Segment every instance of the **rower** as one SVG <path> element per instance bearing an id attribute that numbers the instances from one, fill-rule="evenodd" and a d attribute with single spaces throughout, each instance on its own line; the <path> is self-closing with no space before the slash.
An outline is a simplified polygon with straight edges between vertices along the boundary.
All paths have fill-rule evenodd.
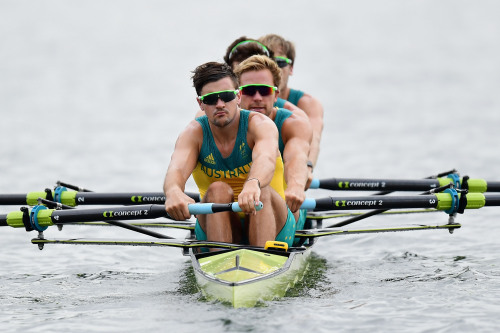
<path id="1" fill-rule="evenodd" d="M 198 95 L 197 101 L 204 115 L 191 121 L 178 137 L 164 181 L 164 191 L 166 196 L 165 209 L 175 220 L 184 220 L 190 217 L 188 204 L 195 201 L 184 193 L 185 185 L 192 173 L 203 202 L 225 203 L 237 201 L 244 214 L 228 212 L 197 216 L 195 231 L 197 240 L 204 240 L 233 243 L 247 243 L 251 245 L 264 247 L 267 240 L 285 241 L 291 247 L 295 232 L 295 218 L 286 205 L 283 184 L 283 164 L 278 148 L 278 131 L 274 123 L 264 115 L 239 108 L 241 93 L 238 89 L 238 79 L 228 65 L 214 62 L 210 62 L 199 66 L 194 70 L 193 83 Z M 264 208 L 257 212 L 254 206 L 257 202 L 262 202 Z"/>
<path id="2" fill-rule="evenodd" d="M 274 59 L 274 52 L 259 41 L 242 36 L 234 41 L 229 45 L 223 58 L 224 60 L 234 71 L 239 63 L 240 63 L 251 56 L 256 55 L 264 55 Z M 307 114 L 297 106 L 288 101 L 278 97 L 276 104 L 297 114 L 301 114 L 307 118 Z"/>
<path id="3" fill-rule="evenodd" d="M 278 97 L 281 77 L 281 71 L 274 60 L 266 56 L 254 55 L 240 63 L 237 67 L 235 73 L 240 81 L 241 107 L 245 109 L 263 114 L 272 119 L 278 128 L 279 135 L 279 147 L 284 163 L 285 199 L 297 222 L 296 228 L 299 230 L 303 229 L 306 217 L 306 211 L 299 209 L 304 201 L 306 185 L 308 178 L 308 154 L 312 137 L 311 125 L 307 119 L 285 109 L 273 106 Z"/>
<path id="4" fill-rule="evenodd" d="M 313 139 L 311 145 L 311 149 L 309 153 L 309 157 L 311 172 L 316 164 L 318 158 L 321 138 L 323 127 L 323 107 L 319 100 L 310 95 L 299 90 L 291 89 L 288 85 L 289 76 L 293 75 L 293 70 L 295 62 L 295 47 L 293 43 L 276 34 L 267 34 L 257 40 L 267 47 L 274 54 L 274 58 L 281 70 L 282 74 L 282 79 L 279 88 L 280 92 L 279 97 L 292 103 L 305 111 L 312 126 L 313 134 Z M 279 100 L 276 106 L 282 107 Z"/>

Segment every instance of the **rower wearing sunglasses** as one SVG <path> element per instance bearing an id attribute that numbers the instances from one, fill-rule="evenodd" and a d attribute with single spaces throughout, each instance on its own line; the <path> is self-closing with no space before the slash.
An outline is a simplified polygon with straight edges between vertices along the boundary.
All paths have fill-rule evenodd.
<path id="1" fill-rule="evenodd" d="M 293 67 L 295 59 L 295 47 L 293 43 L 276 34 L 268 34 L 258 39 L 259 42 L 266 46 L 269 51 L 273 53 L 274 58 L 281 70 L 282 74 L 281 84 L 279 86 L 279 98 L 275 106 L 284 107 L 283 100 L 287 100 L 300 108 L 307 114 L 313 130 L 313 139 L 311 143 L 311 150 L 309 154 L 309 159 L 312 163 L 310 167 L 312 173 L 312 169 L 316 164 L 319 153 L 320 143 L 323 127 L 323 107 L 319 100 L 309 94 L 288 87 L 289 76 L 293 75 Z"/>
<path id="2" fill-rule="evenodd" d="M 273 120 L 279 132 L 279 148 L 284 162 L 285 190 L 285 199 L 288 206 L 295 216 L 297 229 L 303 229 L 306 215 L 306 211 L 299 209 L 305 199 L 305 190 L 308 177 L 308 154 L 312 137 L 312 129 L 308 120 L 288 110 L 273 106 L 278 97 L 281 77 L 281 72 L 276 62 L 266 56 L 254 55 L 240 63 L 236 68 L 235 73 L 239 79 L 241 96 L 240 106 L 245 109 L 263 114 Z"/>
<path id="3" fill-rule="evenodd" d="M 283 180 L 284 175 L 283 162 L 278 147 L 278 131 L 275 124 L 264 115 L 239 108 L 241 94 L 238 88 L 238 80 L 231 68 L 226 64 L 210 62 L 196 68 L 193 77 L 193 84 L 198 95 L 197 101 L 204 115 L 191 121 L 183 132 L 178 137 L 164 181 L 164 191 L 166 196 L 165 209 L 176 221 L 190 218 L 188 205 L 195 201 L 184 193 L 186 181 L 192 175 L 198 187 L 203 202 L 225 203 L 237 201 L 244 214 L 222 212 L 214 214 L 198 215 L 195 227 L 196 239 L 201 240 L 248 244 L 263 247 L 267 241 L 273 240 L 285 242 L 292 246 L 295 230 L 295 218 L 286 205 Z M 263 202 L 263 208 L 257 212 L 255 205 L 259 202 Z"/>
<path id="4" fill-rule="evenodd" d="M 234 70 L 236 69 L 237 65 L 246 59 L 254 55 L 264 55 L 276 60 L 274 56 L 274 52 L 262 43 L 256 40 L 247 38 L 246 36 L 242 36 L 231 43 L 228 47 L 224 56 L 224 61 Z M 287 109 L 295 113 L 300 114 L 307 118 L 307 114 L 297 106 L 286 100 L 278 97 L 276 104 L 276 106 Z"/>
<path id="5" fill-rule="evenodd" d="M 319 154 L 320 141 L 323 127 L 323 109 L 319 101 L 311 96 L 300 91 L 291 89 L 287 87 L 289 74 L 291 75 L 293 68 L 293 61 L 295 57 L 295 50 L 293 44 L 284 40 L 280 37 L 276 35 L 268 35 L 258 40 L 250 39 L 245 36 L 241 37 L 232 42 L 227 49 L 223 60 L 235 70 L 238 64 L 253 55 L 264 55 L 273 59 L 281 70 L 282 76 L 280 87 L 278 87 L 280 92 L 274 106 L 292 111 L 293 113 L 305 118 L 310 122 L 313 130 L 313 137 L 308 155 L 308 180 L 306 186 L 308 188 L 313 178 L 313 170 Z M 266 46 L 268 41 L 272 47 Z M 285 46 L 280 45 L 281 40 Z M 302 109 L 302 107 L 307 108 L 307 111 Z"/>

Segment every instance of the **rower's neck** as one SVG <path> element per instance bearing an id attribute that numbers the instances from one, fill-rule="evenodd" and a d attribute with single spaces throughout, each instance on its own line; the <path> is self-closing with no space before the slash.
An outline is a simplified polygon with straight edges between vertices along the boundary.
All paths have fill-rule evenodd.
<path id="1" fill-rule="evenodd" d="M 280 91 L 278 96 L 282 99 L 287 100 L 288 100 L 288 99 L 290 92 L 290 88 L 287 86 L 281 90 Z"/>
<path id="2" fill-rule="evenodd" d="M 212 124 L 210 126 L 215 143 L 221 154 L 224 158 L 228 157 L 231 153 L 234 147 L 238 133 L 239 126 L 240 114 L 239 109 L 237 114 L 233 120 L 227 125 L 223 127 L 219 127 Z"/>
<path id="3" fill-rule="evenodd" d="M 278 107 L 277 109 L 277 107 L 273 107 L 269 115 L 269 118 L 274 121 L 276 117 Z"/>

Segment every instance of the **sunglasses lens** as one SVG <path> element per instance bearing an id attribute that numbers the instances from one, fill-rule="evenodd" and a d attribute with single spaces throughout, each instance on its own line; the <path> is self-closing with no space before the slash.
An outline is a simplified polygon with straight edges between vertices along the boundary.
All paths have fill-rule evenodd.
<path id="1" fill-rule="evenodd" d="M 218 99 L 218 95 L 216 94 L 211 94 L 203 97 L 202 101 L 204 104 L 211 105 L 215 105 L 217 103 Z"/>
<path id="2" fill-rule="evenodd" d="M 236 95 L 237 94 L 233 91 L 227 91 L 229 92 L 224 92 L 220 93 L 219 98 L 224 102 L 229 102 L 235 99 Z"/>
<path id="3" fill-rule="evenodd" d="M 252 85 L 254 86 L 246 86 L 242 88 L 242 93 L 245 95 L 249 96 L 253 96 L 256 94 L 257 90 L 261 96 L 267 96 L 273 93 L 273 89 L 274 91 L 273 87 L 257 85 Z"/>
<path id="4" fill-rule="evenodd" d="M 221 92 L 217 92 L 205 95 L 201 99 L 204 104 L 209 105 L 216 105 L 219 99 L 226 103 L 231 101 L 235 99 L 236 95 L 234 91 L 223 91 Z"/>
<path id="5" fill-rule="evenodd" d="M 277 59 L 276 62 L 279 68 L 283 68 L 287 66 L 288 65 L 287 61 L 281 59 Z"/>

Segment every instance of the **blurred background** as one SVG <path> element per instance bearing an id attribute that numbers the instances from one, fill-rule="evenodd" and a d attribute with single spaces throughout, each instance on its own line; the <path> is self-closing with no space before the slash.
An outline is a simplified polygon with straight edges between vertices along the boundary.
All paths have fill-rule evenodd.
<path id="1" fill-rule="evenodd" d="M 0 188 L 3 192 L 33 190 L 61 179 L 97 190 L 161 190 L 163 178 L 177 135 L 198 110 L 190 76 L 195 66 L 208 61 L 221 61 L 227 47 L 233 40 L 244 35 L 254 39 L 268 33 L 277 33 L 295 42 L 297 57 L 289 86 L 306 91 L 322 101 L 325 112 L 325 124 L 317 177 L 366 176 L 420 177 L 453 168 L 476 177 L 496 177 L 499 120 L 500 52 L 500 25 L 495 18 L 500 6 L 496 1 L 327 1 L 272 3 L 266 1 L 170 2 L 146 1 L 1 1 L 0 6 L 0 109 L 2 115 L 0 135 Z"/>

